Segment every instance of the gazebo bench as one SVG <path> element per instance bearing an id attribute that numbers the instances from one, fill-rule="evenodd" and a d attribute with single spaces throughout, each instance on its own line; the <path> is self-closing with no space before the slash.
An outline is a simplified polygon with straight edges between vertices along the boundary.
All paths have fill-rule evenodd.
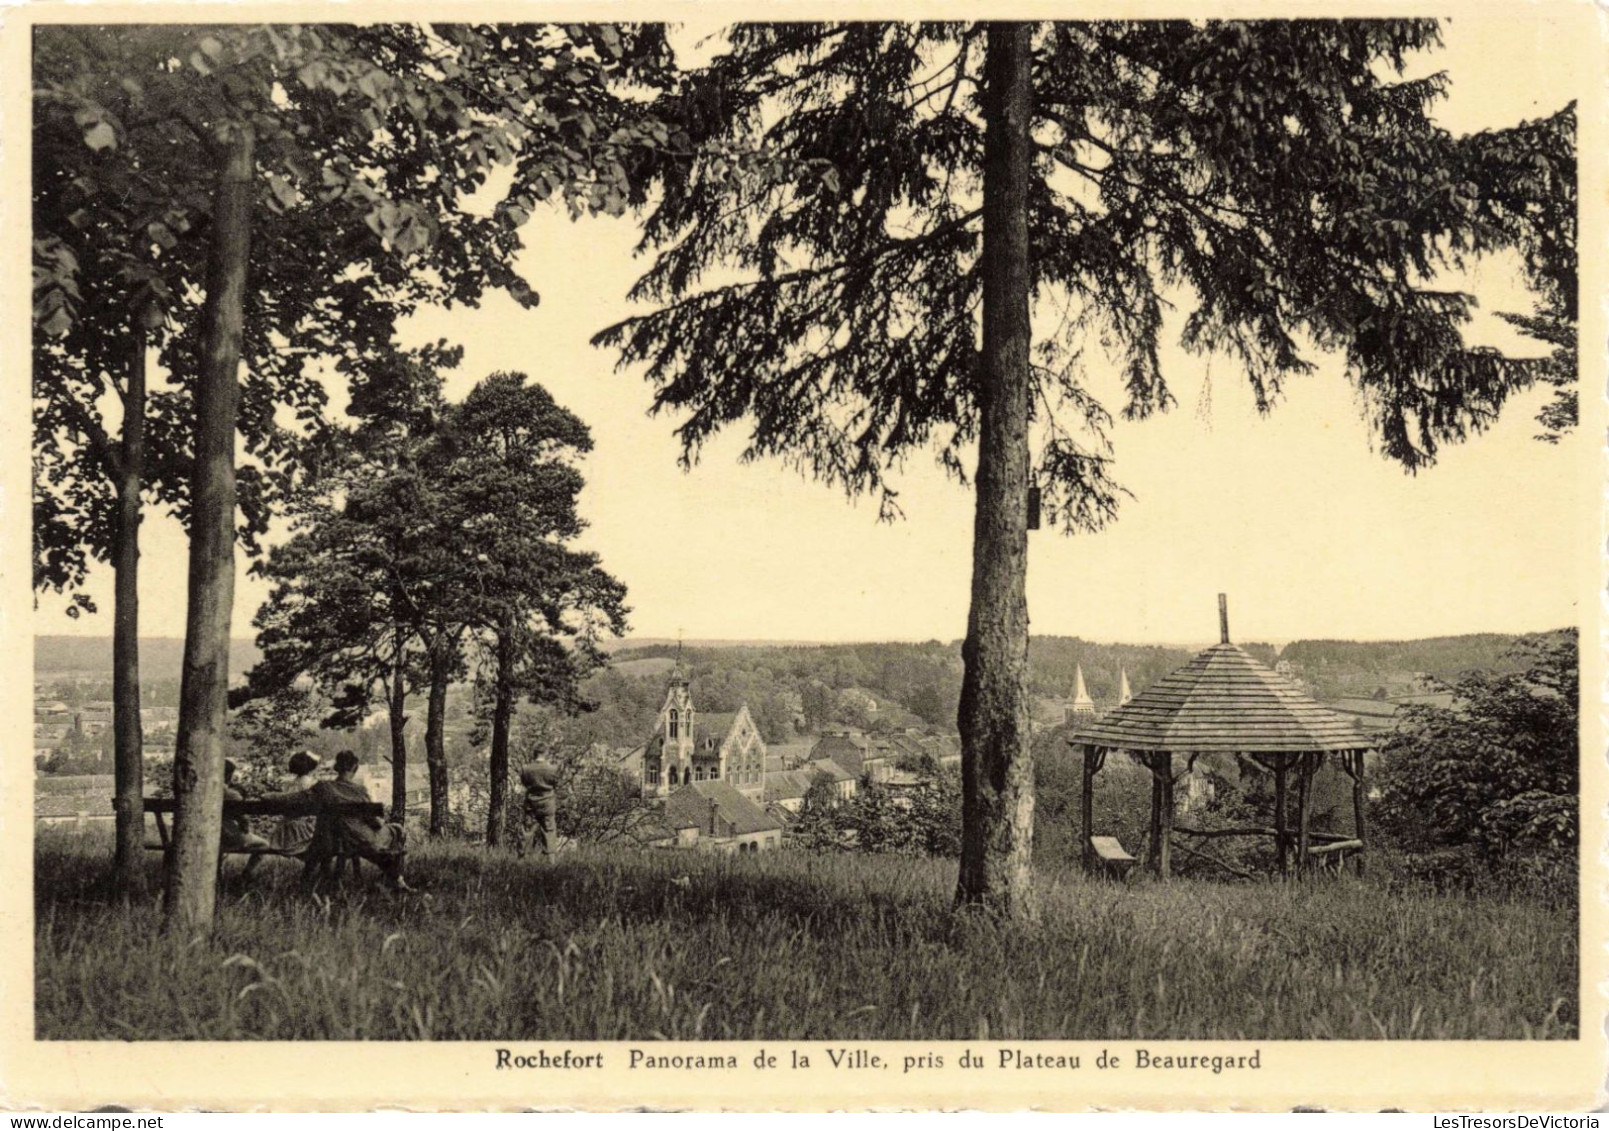
<path id="1" fill-rule="evenodd" d="M 1090 836 L 1089 842 L 1093 855 L 1092 861 L 1098 873 L 1116 879 L 1125 879 L 1137 861 L 1131 854 L 1127 852 L 1116 837 L 1108 836 Z"/>
<path id="2" fill-rule="evenodd" d="M 1363 852 L 1365 847 L 1364 842 L 1356 838 L 1333 841 L 1329 843 L 1311 846 L 1307 851 L 1314 867 L 1340 874 L 1345 865 L 1346 861 Z"/>

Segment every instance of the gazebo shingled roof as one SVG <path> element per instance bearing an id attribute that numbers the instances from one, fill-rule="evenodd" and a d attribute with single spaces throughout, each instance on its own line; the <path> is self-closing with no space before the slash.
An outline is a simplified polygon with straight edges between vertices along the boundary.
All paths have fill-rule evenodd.
<path id="1" fill-rule="evenodd" d="M 1378 744 L 1355 720 L 1324 708 L 1288 679 L 1271 670 L 1230 642 L 1226 596 L 1219 594 L 1220 642 L 1108 714 L 1077 726 L 1067 742 L 1084 747 L 1081 819 L 1084 866 L 1094 869 L 1097 855 L 1093 823 L 1093 783 L 1108 750 L 1123 750 L 1149 768 L 1153 776 L 1148 856 L 1159 877 L 1169 876 L 1174 819 L 1174 785 L 1180 776 L 1174 755 L 1188 755 L 1191 768 L 1200 753 L 1230 753 L 1250 755 L 1275 776 L 1274 829 L 1182 830 L 1193 835 L 1266 835 L 1272 831 L 1282 874 L 1287 872 L 1289 853 L 1287 775 L 1294 770 L 1297 780 L 1297 859 L 1303 871 L 1311 867 L 1313 855 L 1365 848 L 1364 752 Z M 1343 769 L 1353 780 L 1354 836 L 1311 848 L 1309 822 L 1313 777 L 1329 753 L 1337 754 Z"/>
<path id="2" fill-rule="evenodd" d="M 1354 720 L 1324 708 L 1286 678 L 1269 669 L 1234 644 L 1220 642 L 1105 716 L 1079 725 L 1068 741 L 1119 749 L 1173 753 L 1229 752 L 1251 754 L 1286 754 L 1351 751 L 1373 747 L 1379 740 L 1364 733 Z"/>

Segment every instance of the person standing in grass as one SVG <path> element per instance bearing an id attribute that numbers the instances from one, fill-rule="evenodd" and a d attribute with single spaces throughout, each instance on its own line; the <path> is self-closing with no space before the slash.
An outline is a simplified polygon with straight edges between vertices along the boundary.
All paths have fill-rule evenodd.
<path id="1" fill-rule="evenodd" d="M 558 770 L 545 759 L 539 758 L 525 765 L 520 772 L 520 781 L 525 790 L 524 806 L 530 825 L 529 833 L 520 841 L 519 854 L 522 856 L 533 847 L 537 836 L 541 836 L 544 856 L 551 857 L 557 849 L 556 806 L 556 794 L 558 782 Z"/>

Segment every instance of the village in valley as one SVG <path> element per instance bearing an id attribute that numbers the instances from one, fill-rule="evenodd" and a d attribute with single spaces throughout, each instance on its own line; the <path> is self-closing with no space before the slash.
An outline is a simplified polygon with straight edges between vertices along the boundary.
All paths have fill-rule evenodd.
<path id="1" fill-rule="evenodd" d="M 809 695 L 830 702 L 825 717 L 810 716 L 798 691 L 767 699 L 770 742 L 745 701 L 722 695 L 736 710 L 702 710 L 682 645 L 632 646 L 629 641 L 613 653 L 615 669 L 635 682 L 641 741 L 620 743 L 629 723 L 607 736 L 592 735 L 561 755 L 573 774 L 618 778 L 642 804 L 636 817 L 620 825 L 621 838 L 641 847 L 752 852 L 782 848 L 807 801 L 836 806 L 866 788 L 886 794 L 894 808 L 909 809 L 916 797 L 960 785 L 960 738 L 940 721 L 930 722 L 880 691 L 799 681 Z M 35 678 L 36 822 L 82 830 L 112 822 L 111 705 L 105 673 L 67 669 Z M 1316 702 L 1360 736 L 1372 767 L 1404 706 L 1450 707 L 1454 695 L 1430 673 L 1354 664 L 1326 663 L 1322 679 L 1329 696 Z M 1032 724 L 1040 744 L 1056 758 L 1084 724 L 1096 722 L 1135 697 L 1127 667 L 1117 658 L 1115 684 L 1106 677 L 1110 659 L 1099 646 L 1083 646 L 1101 667 L 1101 700 L 1096 700 L 1077 658 L 1064 694 L 1036 694 Z M 391 765 L 383 741 L 386 713 L 376 710 L 350 736 L 309 730 L 301 737 L 314 746 L 354 745 L 365 758 L 361 777 L 375 798 L 392 797 Z M 1222 755 L 1191 763 L 1177 778 L 1177 811 L 1185 816 L 1212 803 L 1217 783 L 1238 781 L 1236 758 Z M 167 770 L 177 709 L 170 706 L 142 707 L 141 718 L 153 779 Z M 460 767 L 484 763 L 463 687 L 453 694 L 460 710 L 448 713 L 448 745 Z M 408 818 L 422 829 L 429 810 L 429 777 L 415 732 L 406 788 Z M 703 644 L 694 651 L 703 661 L 725 656 L 719 667 L 770 662 L 754 648 Z M 1445 654 L 1499 663 L 1501 643 L 1494 637 L 1442 643 Z M 1315 695 L 1301 660 L 1277 659 L 1269 674 L 1303 696 Z M 449 805 L 462 811 L 475 805 L 468 783 L 449 777 Z M 231 753 L 242 765 L 263 760 L 241 741 Z M 145 698 L 154 703 L 173 696 L 172 687 L 154 683 Z M 657 685 L 664 697 L 651 717 L 640 708 Z M 937 683 L 921 688 L 945 703 L 956 691 L 938 694 Z M 44 641 L 41 654 L 51 663 L 52 644 Z M 62 647 L 63 660 L 84 646 Z M 794 644 L 784 650 L 803 653 L 811 646 Z M 1149 677 L 1157 661 L 1141 660 Z M 1274 649 L 1254 647 L 1265 658 Z M 1341 774 L 1331 766 L 1325 781 Z"/>

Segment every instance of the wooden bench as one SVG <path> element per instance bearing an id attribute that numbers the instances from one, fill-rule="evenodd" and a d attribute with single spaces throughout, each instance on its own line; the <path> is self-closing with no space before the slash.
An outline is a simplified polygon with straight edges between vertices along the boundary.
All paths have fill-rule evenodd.
<path id="1" fill-rule="evenodd" d="M 1093 855 L 1092 862 L 1098 874 L 1120 880 L 1125 879 L 1137 861 L 1133 856 L 1126 851 L 1116 837 L 1106 836 L 1091 836 L 1089 840 Z"/>
<path id="2" fill-rule="evenodd" d="M 1319 870 L 1328 871 L 1338 875 L 1342 872 L 1346 861 L 1364 850 L 1364 842 L 1357 839 L 1340 839 L 1327 843 L 1308 847 L 1307 852 L 1313 867 Z"/>
<path id="3" fill-rule="evenodd" d="M 224 817 L 274 816 L 279 817 L 318 816 L 322 814 L 384 818 L 385 807 L 379 802 L 345 802 L 333 805 L 317 806 L 301 803 L 261 799 L 225 800 L 223 804 Z M 336 877 L 343 874 L 349 860 L 353 866 L 355 875 L 361 872 L 360 857 L 337 850 L 327 858 L 315 860 L 308 857 L 306 848 L 294 853 L 267 847 L 242 847 L 230 848 L 220 845 L 220 878 L 222 860 L 225 855 L 242 855 L 248 857 L 247 872 L 252 871 L 261 858 L 273 856 L 306 860 L 308 868 L 333 866 Z M 146 849 L 164 852 L 164 868 L 171 866 L 173 843 L 165 818 L 176 811 L 176 803 L 174 798 L 144 798 L 143 811 L 154 815 L 160 843 L 146 845 Z"/>

